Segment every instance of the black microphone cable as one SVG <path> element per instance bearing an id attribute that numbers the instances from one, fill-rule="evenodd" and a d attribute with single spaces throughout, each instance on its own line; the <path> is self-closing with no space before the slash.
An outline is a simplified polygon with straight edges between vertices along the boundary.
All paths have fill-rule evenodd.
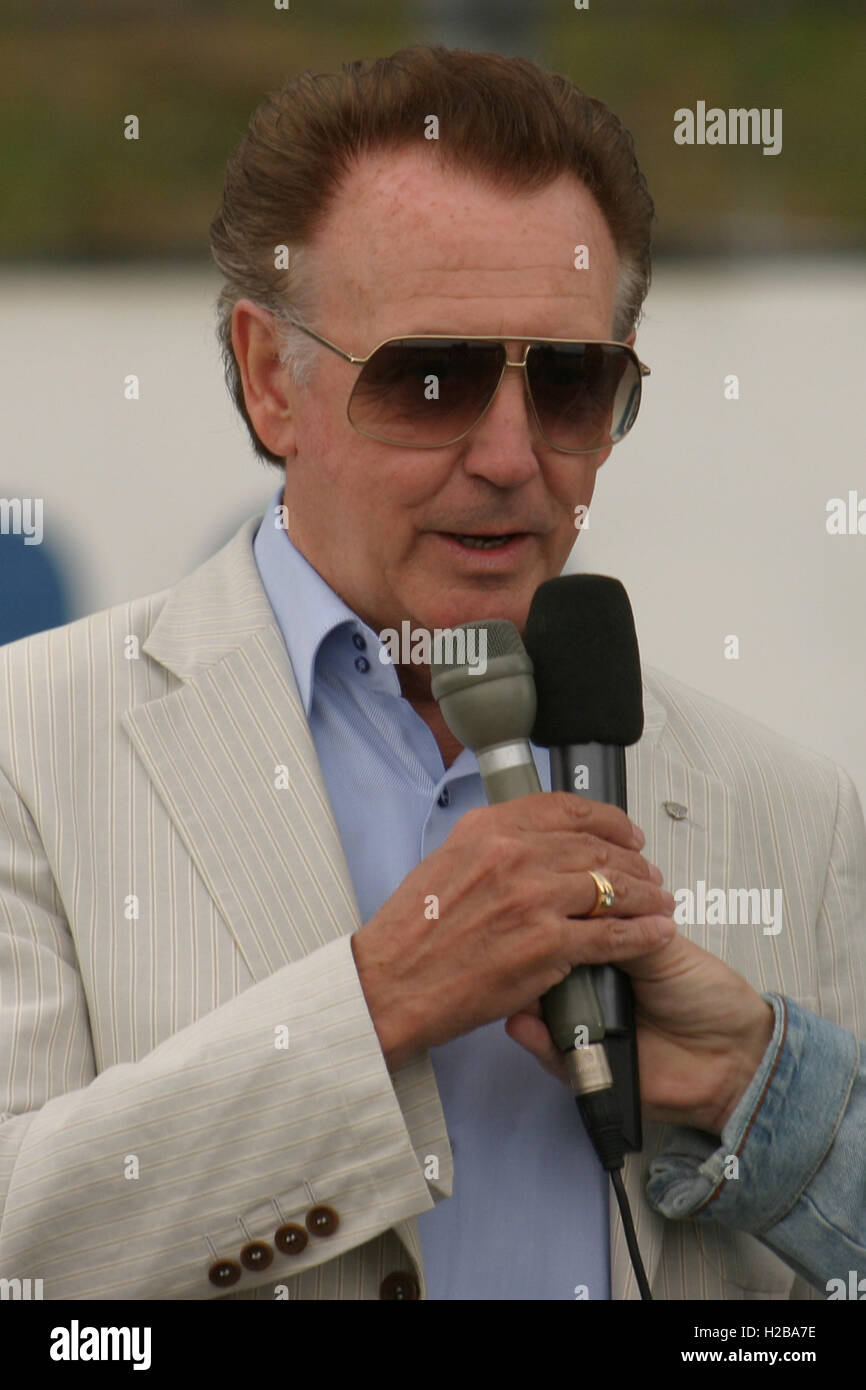
<path id="1" fill-rule="evenodd" d="M 622 1177 L 626 1148 L 620 1111 L 613 1087 L 613 1080 L 603 1043 L 595 1043 L 577 1047 L 565 1055 L 576 1103 L 595 1151 L 604 1169 L 609 1174 L 618 1205 L 629 1255 L 642 1300 L 653 1300 L 639 1248 L 629 1201 Z"/>

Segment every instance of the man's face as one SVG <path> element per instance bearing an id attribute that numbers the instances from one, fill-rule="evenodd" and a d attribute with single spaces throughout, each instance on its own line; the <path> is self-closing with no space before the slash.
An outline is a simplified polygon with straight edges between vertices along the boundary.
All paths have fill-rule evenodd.
<path id="1" fill-rule="evenodd" d="M 482 420 L 463 440 L 443 448 L 419 449 L 383 444 L 356 433 L 346 417 L 347 400 L 360 369 L 322 347 L 308 387 L 299 390 L 285 383 L 285 420 L 265 442 L 288 459 L 285 493 L 291 539 L 335 591 L 377 632 L 408 619 L 413 627 L 434 629 L 482 618 L 510 618 L 522 630 L 534 591 L 541 582 L 560 573 L 576 539 L 575 506 L 591 502 L 597 470 L 609 452 L 567 456 L 546 444 L 529 412 L 522 372 L 507 370 L 496 399 Z M 529 197 L 488 191 L 467 177 L 438 172 L 425 149 L 368 156 L 353 170 L 312 245 L 312 260 L 323 281 L 313 328 L 348 352 L 365 357 L 385 338 L 426 333 L 505 337 L 511 360 L 521 359 L 521 336 L 611 339 L 617 269 L 616 249 L 599 208 L 587 190 L 568 176 Z M 503 551 L 465 549 L 453 536 L 519 533 L 520 540 Z M 589 269 L 573 268 L 576 245 L 589 247 Z"/>

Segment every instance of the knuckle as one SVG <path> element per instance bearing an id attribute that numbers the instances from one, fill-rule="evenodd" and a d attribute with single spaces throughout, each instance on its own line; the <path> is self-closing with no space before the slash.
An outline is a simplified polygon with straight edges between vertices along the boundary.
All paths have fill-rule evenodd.
<path id="1" fill-rule="evenodd" d="M 511 840 L 502 834 L 496 833 L 486 835 L 481 843 L 474 847 L 474 851 L 485 871 L 497 878 L 511 872 L 510 866 Z"/>
<path id="2" fill-rule="evenodd" d="M 479 857 L 480 868 L 496 894 L 501 906 L 511 911 L 523 910 L 531 903 L 532 897 L 538 890 L 536 875 L 527 871 L 529 857 L 527 848 L 512 837 L 498 835 L 487 839 Z"/>
<path id="3" fill-rule="evenodd" d="M 659 919 L 653 916 L 647 916 L 635 920 L 633 924 L 635 931 L 635 945 L 641 949 L 648 949 L 658 944 L 659 938 Z"/>
<path id="4" fill-rule="evenodd" d="M 563 923 L 555 913 L 542 910 L 536 912 L 533 916 L 531 928 L 527 933 L 526 948 L 528 963 L 537 968 L 563 964 L 566 974 L 569 970 L 567 942 Z"/>
<path id="5" fill-rule="evenodd" d="M 524 903 L 527 908 L 541 920 L 551 923 L 555 923 L 556 919 L 547 907 L 548 886 L 545 880 L 536 874 L 522 875 L 521 882 L 521 890 Z"/>
<path id="6" fill-rule="evenodd" d="M 608 932 L 608 946 L 610 950 L 619 953 L 640 954 L 641 951 L 648 950 L 659 943 L 658 920 L 654 917 L 636 917 L 627 919 L 610 919 L 607 924 Z"/>
<path id="7" fill-rule="evenodd" d="M 610 854 L 609 847 L 606 842 L 590 832 L 585 831 L 577 833 L 576 842 L 581 851 L 583 858 L 589 861 L 592 865 L 599 864 L 606 864 L 609 860 Z"/>
<path id="8" fill-rule="evenodd" d="M 593 845 L 594 863 L 599 866 L 608 866 L 611 856 L 610 847 L 604 840 L 596 839 Z"/>
<path id="9" fill-rule="evenodd" d="M 527 922 L 538 918 L 539 910 L 543 900 L 544 891 L 543 886 L 534 876 L 525 874 L 510 874 L 505 881 L 505 902 L 511 915 Z"/>
<path id="10" fill-rule="evenodd" d="M 620 872 L 613 870 L 607 875 L 614 890 L 614 902 L 617 909 L 627 906 L 632 900 L 634 895 L 632 885 L 628 876 Z"/>
<path id="11" fill-rule="evenodd" d="M 475 838 L 483 834 L 486 826 L 490 825 L 490 818 L 488 814 L 490 807 L 474 807 L 463 814 L 455 828 L 464 837 Z"/>
<path id="12" fill-rule="evenodd" d="M 633 923 L 622 919 L 610 919 L 607 924 L 607 945 L 612 950 L 617 951 L 629 945 L 633 938 Z"/>

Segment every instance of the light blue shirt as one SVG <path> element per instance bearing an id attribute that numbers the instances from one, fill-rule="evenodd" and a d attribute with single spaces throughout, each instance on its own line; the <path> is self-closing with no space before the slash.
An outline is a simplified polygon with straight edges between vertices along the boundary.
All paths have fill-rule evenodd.
<path id="1" fill-rule="evenodd" d="M 429 1297 L 435 1300 L 565 1300 L 610 1298 L 608 1184 L 569 1092 L 505 1034 L 501 1020 L 430 1051 L 454 1155 L 454 1195 L 418 1217 Z M 262 582 L 284 639 L 319 758 L 364 924 L 372 917 L 418 863 L 439 847 L 466 810 L 487 804 L 475 755 L 465 747 L 447 772 L 433 733 L 401 693 L 400 681 L 375 632 L 358 618 L 299 552 L 277 522 L 283 487 L 276 492 L 254 540 L 254 555 Z M 532 746 L 542 788 L 551 789 L 547 752 Z"/>

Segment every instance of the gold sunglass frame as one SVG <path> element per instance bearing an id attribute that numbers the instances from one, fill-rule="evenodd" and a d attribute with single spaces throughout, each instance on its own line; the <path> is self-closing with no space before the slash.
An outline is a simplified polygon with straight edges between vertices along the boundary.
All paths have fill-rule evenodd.
<path id="1" fill-rule="evenodd" d="M 632 359 L 639 372 L 638 385 L 642 385 L 642 378 L 651 374 L 651 369 L 639 359 L 631 345 L 613 340 L 548 338 L 540 337 L 505 338 L 486 335 L 448 334 L 413 334 L 393 336 L 380 342 L 367 357 L 357 357 L 295 319 L 286 317 L 282 320 L 291 324 L 353 365 L 365 366 L 383 347 L 402 342 L 476 342 L 495 343 L 505 350 L 506 355 L 499 378 L 484 409 L 469 427 L 457 436 L 440 444 L 420 445 L 400 443 L 363 429 L 351 418 L 350 409 L 360 374 L 354 383 L 347 402 L 346 413 L 349 424 L 361 435 L 396 447 L 425 449 L 447 447 L 462 440 L 480 423 L 495 401 L 508 367 L 523 369 L 526 396 L 539 433 L 548 445 L 556 451 L 574 455 L 592 454 L 614 446 L 625 438 L 632 428 L 637 410 L 627 430 L 617 439 L 591 449 L 571 450 L 555 444 L 548 438 L 541 424 L 534 400 L 526 368 L 529 349 L 533 345 L 552 344 L 615 346 L 624 349 Z M 511 361 L 506 354 L 508 341 L 519 341 L 526 349 L 521 361 Z"/>

